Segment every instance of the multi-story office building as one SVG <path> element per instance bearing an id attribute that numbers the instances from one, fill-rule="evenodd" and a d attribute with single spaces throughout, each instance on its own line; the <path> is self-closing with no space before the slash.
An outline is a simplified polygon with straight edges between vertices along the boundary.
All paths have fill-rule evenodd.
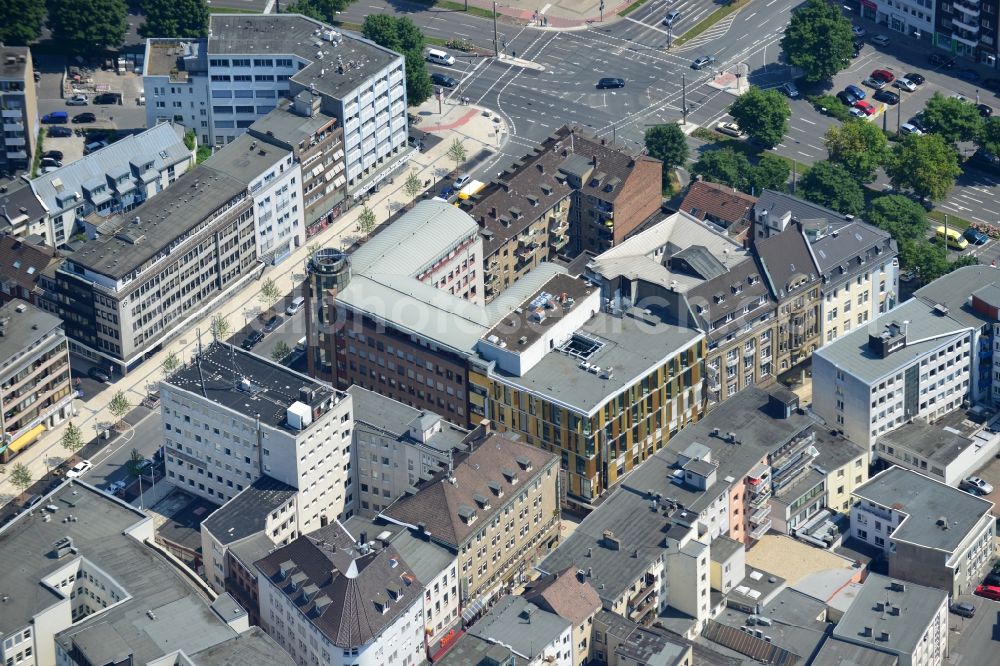
<path id="1" fill-rule="evenodd" d="M 204 144 L 220 146 L 233 140 L 276 107 L 280 97 L 294 98 L 304 91 L 320 98 L 322 111 L 336 118 L 343 131 L 347 196 L 356 198 L 372 190 L 408 159 L 405 76 L 402 56 L 360 37 L 344 35 L 325 24 L 296 14 L 240 15 L 211 15 L 208 39 L 147 39 L 144 70 L 148 126 L 172 119 L 196 129 Z"/>
<path id="2" fill-rule="evenodd" d="M 47 210 L 35 195 L 30 185 L 30 181 L 13 181 L 0 187 L 0 233 L 17 238 L 39 237 L 44 241 L 47 229 Z"/>
<path id="3" fill-rule="evenodd" d="M 953 596 L 972 593 L 994 561 L 996 529 L 992 502 L 949 486 L 913 471 L 893 466 L 874 477 L 854 491 L 850 527 L 851 536 L 881 550 L 888 562 L 890 576 L 941 589 Z"/>
<path id="4" fill-rule="evenodd" d="M 245 147 L 250 151 L 257 150 L 259 156 L 274 151 L 279 151 L 280 162 L 274 167 L 254 176 L 248 185 L 254 207 L 254 217 L 258 260 L 276 265 L 303 244 L 306 238 L 301 191 L 303 174 L 300 163 L 293 159 L 291 152 L 284 148 L 262 144 L 248 135 L 240 137 L 231 144 L 231 150 L 238 151 Z"/>
<path id="5" fill-rule="evenodd" d="M 336 118 L 321 109 L 321 98 L 303 90 L 292 100 L 279 99 L 277 107 L 250 127 L 248 133 L 253 137 L 291 151 L 302 170 L 302 203 L 306 238 L 323 231 L 345 208 L 346 183 L 343 131 Z"/>
<path id="6" fill-rule="evenodd" d="M 251 278 L 260 267 L 258 226 L 254 204 L 270 197 L 271 205 L 260 210 L 276 210 L 279 202 L 296 195 L 296 185 L 282 175 L 295 170 L 290 152 L 243 137 L 185 174 L 161 194 L 125 215 L 110 219 L 95 230 L 96 234 L 41 280 L 47 295 L 42 307 L 58 314 L 64 320 L 72 351 L 120 373 L 134 369 L 170 335 L 207 310 L 228 292 Z M 300 204 L 290 203 L 286 212 L 294 217 Z M 264 182 L 254 191 L 255 183 Z"/>
<path id="7" fill-rule="evenodd" d="M 6 46 L 0 48 L 0 113 L 3 123 L 3 130 L 0 141 L 0 170 L 7 171 L 27 170 L 32 163 L 36 146 L 39 124 L 32 58 L 29 47 Z"/>
<path id="8" fill-rule="evenodd" d="M 13 236 L 0 236 L 0 303 L 5 303 L 17 298 L 37 306 L 41 303 L 39 281 L 41 274 L 61 262 L 61 257 L 53 247 L 44 243 L 41 236 L 31 236 L 24 238 Z"/>
<path id="9" fill-rule="evenodd" d="M 262 628 L 284 648 L 300 666 L 319 664 L 334 666 L 407 666 L 423 663 L 425 655 L 423 613 L 424 587 L 402 555 L 390 543 L 376 548 L 365 542 L 356 541 L 338 521 L 304 535 L 256 562 Z"/>
<path id="10" fill-rule="evenodd" d="M 22 450 L 34 443 L 47 428 L 59 423 L 71 415 L 74 393 L 71 387 L 70 366 L 67 340 L 60 319 L 20 300 L 13 300 L 0 307 L 0 386 L 0 423 L 3 429 L 3 439 L 0 445 L 0 462 L 7 463 Z"/>
<path id="11" fill-rule="evenodd" d="M 297 533 L 308 532 L 339 518 L 352 503 L 350 469 L 352 417 L 350 397 L 322 383 L 225 343 L 213 343 L 160 383 L 161 413 L 164 427 L 167 479 L 190 493 L 215 501 L 229 501 L 261 476 L 268 476 L 297 490 L 297 515 L 290 517 Z"/>
<path id="12" fill-rule="evenodd" d="M 512 587 L 525 580 L 528 570 L 555 543 L 559 535 L 558 488 L 558 457 L 535 448 L 495 434 L 484 440 L 469 453 L 457 457 L 452 469 L 443 471 L 428 481 L 413 494 L 399 500 L 382 513 L 384 519 L 413 529 L 418 537 L 432 540 L 452 550 L 458 557 L 459 585 L 464 619 L 468 622 L 486 608 L 486 603 L 504 587 Z"/>
<path id="13" fill-rule="evenodd" d="M 47 222 L 44 234 L 48 244 L 58 247 L 74 236 L 78 227 L 93 234 L 93 226 L 114 215 L 127 213 L 164 190 L 194 165 L 194 155 L 183 142 L 185 127 L 171 123 L 164 123 L 138 134 L 131 135 L 31 181 L 31 188 L 47 210 Z M 88 228 L 84 218 L 97 219 Z"/>
<path id="14" fill-rule="evenodd" d="M 352 511 L 360 515 L 371 517 L 376 515 L 406 493 L 415 492 L 416 487 L 450 465 L 456 452 L 466 450 L 465 438 L 469 435 L 467 430 L 445 421 L 437 414 L 416 409 L 372 391 L 352 385 L 346 392 L 352 397 L 354 419 L 353 444 L 355 462 L 351 469 L 355 490 Z"/>
<path id="15" fill-rule="evenodd" d="M 875 651 L 896 656 L 898 666 L 942 666 L 949 656 L 948 640 L 949 628 L 948 614 L 949 596 L 939 589 L 897 580 L 873 573 L 868 576 L 853 602 L 833 628 L 832 637 L 840 641 L 868 647 Z"/>
<path id="16" fill-rule="evenodd" d="M 998 47 L 998 3 L 994 0 L 955 0 L 951 2 L 935 2 L 932 9 L 928 1 L 928 6 L 913 7 L 912 11 L 931 24 L 922 30 L 936 47 L 957 55 L 969 58 L 992 67 L 997 65 Z M 890 26 L 900 25 L 900 9 L 890 12 Z M 919 4 L 922 0 L 908 0 L 900 6 Z M 908 22 L 913 22 L 913 16 L 907 16 Z"/>

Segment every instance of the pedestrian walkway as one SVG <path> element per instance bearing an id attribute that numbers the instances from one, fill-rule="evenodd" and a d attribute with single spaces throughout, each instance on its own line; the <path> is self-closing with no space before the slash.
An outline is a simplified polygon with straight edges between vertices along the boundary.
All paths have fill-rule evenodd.
<path id="1" fill-rule="evenodd" d="M 498 13 L 516 22 L 541 28 L 556 29 L 574 29 L 601 22 L 610 23 L 620 19 L 619 14 L 631 5 L 634 0 L 625 0 L 621 2 L 604 2 L 600 0 L 506 0 L 495 5 Z M 468 5 L 492 11 L 494 4 L 491 0 L 468 0 Z"/>
<path id="2" fill-rule="evenodd" d="M 98 436 L 98 424 L 112 420 L 107 410 L 108 404 L 117 390 L 122 390 L 133 405 L 138 405 L 163 376 L 162 363 L 172 352 L 183 362 L 190 360 L 198 345 L 198 330 L 203 344 L 210 340 L 211 318 L 219 313 L 227 318 L 233 331 L 240 330 L 259 313 L 259 291 L 264 279 L 272 279 L 284 295 L 300 285 L 304 275 L 304 266 L 311 246 L 349 248 L 357 239 L 357 218 L 362 206 L 357 206 L 344 214 L 278 265 L 267 267 L 260 280 L 252 281 L 244 288 L 227 296 L 218 307 L 207 313 L 136 370 L 85 401 L 76 400 L 73 405 L 78 415 L 71 420 L 81 429 L 84 442 Z M 442 139 L 425 152 L 413 154 L 407 169 L 416 173 L 422 182 L 434 183 L 458 166 L 447 155 L 454 138 L 460 140 L 470 157 L 497 148 L 503 141 L 506 134 L 501 124 L 494 123 L 493 114 L 481 108 L 446 101 L 438 114 L 438 101 L 432 98 L 419 107 L 409 109 L 422 120 L 414 127 L 424 131 L 432 131 Z M 22 463 L 28 467 L 33 479 L 41 479 L 55 460 L 62 461 L 70 456 L 60 443 L 66 423 L 49 430 L 39 441 L 8 464 L 0 481 L 0 504 L 16 497 L 20 492 L 9 482 L 9 475 L 15 464 Z M 385 185 L 366 201 L 367 208 L 377 213 L 379 225 L 385 223 L 394 213 L 412 201 L 404 192 L 404 179 L 396 178 L 394 183 Z"/>

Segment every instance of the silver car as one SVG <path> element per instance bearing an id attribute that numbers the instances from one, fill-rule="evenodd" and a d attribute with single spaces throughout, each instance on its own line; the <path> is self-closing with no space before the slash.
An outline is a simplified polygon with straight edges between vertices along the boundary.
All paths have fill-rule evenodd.
<path id="1" fill-rule="evenodd" d="M 992 493 L 994 489 L 992 485 L 981 478 L 976 476 L 970 476 L 963 480 L 960 485 L 961 489 L 975 494 L 984 495 Z"/>

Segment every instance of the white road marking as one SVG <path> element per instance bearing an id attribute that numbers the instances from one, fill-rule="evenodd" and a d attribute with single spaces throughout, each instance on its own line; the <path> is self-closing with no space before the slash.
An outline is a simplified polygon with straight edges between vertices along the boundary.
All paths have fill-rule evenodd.
<path id="1" fill-rule="evenodd" d="M 799 118 L 799 120 L 800 120 L 807 123 L 811 125 L 816 125 L 817 123 L 813 121 L 809 120 L 805 118 Z"/>
<path id="2" fill-rule="evenodd" d="M 549 4 L 544 5 L 539 11 L 540 14 L 545 14 L 551 6 L 551 3 L 547 3 Z"/>

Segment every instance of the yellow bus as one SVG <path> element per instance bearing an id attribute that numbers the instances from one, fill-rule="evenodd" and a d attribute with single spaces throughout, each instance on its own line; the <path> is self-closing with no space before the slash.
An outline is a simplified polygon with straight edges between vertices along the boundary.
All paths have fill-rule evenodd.
<path id="1" fill-rule="evenodd" d="M 968 241 L 956 229 L 939 226 L 936 230 L 936 238 L 940 241 L 945 241 L 948 246 L 959 251 L 967 249 L 968 245 Z"/>

